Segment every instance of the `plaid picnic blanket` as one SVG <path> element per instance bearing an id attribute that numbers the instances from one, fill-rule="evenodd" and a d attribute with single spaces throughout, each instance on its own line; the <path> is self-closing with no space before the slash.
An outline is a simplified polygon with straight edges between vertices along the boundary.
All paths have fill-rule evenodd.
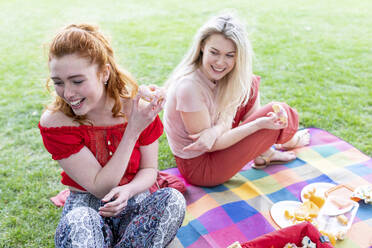
<path id="1" fill-rule="evenodd" d="M 309 146 L 296 150 L 297 159 L 285 165 L 275 165 L 262 170 L 251 169 L 249 164 L 244 167 L 241 172 L 236 175 L 226 183 L 212 188 L 198 187 L 187 184 L 187 190 L 185 196 L 187 203 L 187 212 L 184 222 L 171 246 L 193 248 L 214 247 L 212 248 L 226 247 L 236 241 L 243 243 L 267 233 L 274 231 L 279 228 L 270 216 L 270 208 L 274 203 L 284 200 L 293 200 L 300 201 L 300 193 L 303 187 L 314 182 L 328 182 L 338 184 L 347 184 L 355 187 L 372 183 L 372 159 L 341 139 L 321 129 L 310 128 L 311 142 Z M 346 248 L 360 247 L 364 248 L 372 246 L 372 205 L 361 203 L 353 224 L 344 241 L 337 241 L 336 248 Z M 177 168 L 173 168 L 164 171 L 182 178 Z"/>

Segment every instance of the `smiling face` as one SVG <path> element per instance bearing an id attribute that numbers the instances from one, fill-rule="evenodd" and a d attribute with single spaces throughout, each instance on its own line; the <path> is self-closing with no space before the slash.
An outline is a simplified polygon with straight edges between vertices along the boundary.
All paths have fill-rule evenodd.
<path id="1" fill-rule="evenodd" d="M 234 43 L 229 39 L 225 38 L 222 34 L 214 34 L 207 38 L 203 45 L 201 50 L 203 51 L 202 65 L 201 69 L 208 79 L 212 81 L 216 81 L 221 79 L 229 73 L 234 67 L 236 58 L 236 47 Z"/>
<path id="2" fill-rule="evenodd" d="M 105 92 L 104 83 L 107 79 L 105 78 L 104 73 L 100 73 L 98 77 L 98 65 L 90 63 L 88 59 L 82 57 L 76 54 L 69 54 L 71 55 L 66 55 L 59 58 L 54 57 L 49 61 L 50 76 L 54 83 L 54 86 L 57 94 L 69 104 L 76 115 L 89 115 L 91 112 L 104 106 L 105 102 Z"/>

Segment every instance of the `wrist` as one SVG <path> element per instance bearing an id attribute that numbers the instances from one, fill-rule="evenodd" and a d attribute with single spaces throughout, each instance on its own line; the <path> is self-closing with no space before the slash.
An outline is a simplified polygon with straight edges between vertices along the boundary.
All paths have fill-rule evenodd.
<path id="1" fill-rule="evenodd" d="M 132 122 L 128 122 L 125 132 L 129 138 L 133 138 L 133 139 L 137 140 L 140 135 L 142 131 L 142 130 L 139 129 L 138 126 L 137 126 L 133 124 L 130 123 Z"/>
<path id="2" fill-rule="evenodd" d="M 225 129 L 224 125 L 220 124 L 215 126 L 212 128 L 214 130 L 216 137 L 218 137 L 222 135 Z"/>
<path id="3" fill-rule="evenodd" d="M 135 188 L 133 187 L 131 183 L 130 183 L 120 186 L 125 188 L 125 191 L 129 192 L 128 193 L 128 197 L 129 195 L 128 199 L 132 198 L 133 196 L 137 194 L 137 192 L 135 192 Z"/>
<path id="4" fill-rule="evenodd" d="M 263 129 L 261 123 L 261 119 L 259 118 L 257 119 L 253 121 L 252 120 L 252 125 L 255 131 L 257 131 Z"/>

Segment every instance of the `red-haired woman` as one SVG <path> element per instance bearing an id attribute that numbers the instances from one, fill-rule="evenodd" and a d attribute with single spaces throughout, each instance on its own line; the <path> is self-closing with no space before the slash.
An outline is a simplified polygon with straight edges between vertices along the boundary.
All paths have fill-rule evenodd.
<path id="1" fill-rule="evenodd" d="M 156 88 L 138 87 L 135 81 L 115 63 L 113 51 L 108 41 L 95 26 L 85 25 L 68 25 L 53 38 L 49 50 L 49 60 L 50 78 L 54 85 L 56 96 L 54 101 L 41 116 L 39 127 L 46 148 L 63 169 L 61 182 L 70 188 L 71 193 L 67 199 L 56 232 L 55 241 L 56 247 L 163 247 L 171 242 L 183 220 L 185 211 L 185 202 L 183 196 L 177 190 L 165 188 L 150 194 L 148 190 L 155 182 L 157 173 L 158 139 L 164 130 L 157 113 L 162 110 L 164 96 L 162 92 Z M 140 101 L 141 97 L 145 97 L 150 103 Z"/>

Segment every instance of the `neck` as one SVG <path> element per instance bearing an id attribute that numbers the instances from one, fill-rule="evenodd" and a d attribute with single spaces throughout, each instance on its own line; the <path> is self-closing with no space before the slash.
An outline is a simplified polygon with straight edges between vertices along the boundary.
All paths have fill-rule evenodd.
<path id="1" fill-rule="evenodd" d="M 109 97 L 105 94 L 99 104 L 94 110 L 90 111 L 87 115 L 87 119 L 91 120 L 95 126 L 101 126 L 112 125 L 113 118 L 112 113 L 112 109 L 114 105 L 114 99 L 113 99 Z"/>

